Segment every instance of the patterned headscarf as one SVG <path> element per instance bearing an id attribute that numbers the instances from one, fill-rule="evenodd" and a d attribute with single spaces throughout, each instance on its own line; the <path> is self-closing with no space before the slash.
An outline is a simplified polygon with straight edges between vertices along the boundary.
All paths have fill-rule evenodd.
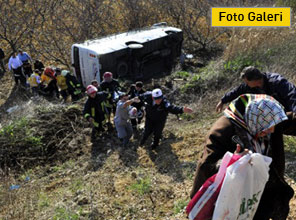
<path id="1" fill-rule="evenodd" d="M 266 154 L 268 152 L 270 145 L 269 141 L 265 142 L 264 140 L 270 140 L 270 134 L 264 137 L 258 137 L 259 133 L 268 129 L 278 124 L 283 121 L 288 119 L 281 104 L 272 97 L 264 94 L 245 94 L 238 97 L 238 98 L 231 102 L 227 109 L 225 109 L 224 114 L 228 118 L 240 128 L 243 128 L 240 130 L 246 132 L 240 132 L 240 137 L 246 140 L 244 137 L 249 141 L 245 142 L 247 148 L 259 153 Z"/>
<path id="2" fill-rule="evenodd" d="M 259 133 L 283 121 L 288 119 L 281 104 L 272 97 L 264 94 L 257 95 L 253 94 L 245 94 L 240 96 L 232 102 L 224 112 L 225 116 L 231 119 L 241 127 L 247 130 L 250 134 L 254 136 Z"/>
<path id="3" fill-rule="evenodd" d="M 247 105 L 246 110 L 244 117 L 245 121 L 247 125 L 248 129 L 252 135 L 256 135 L 261 132 L 266 130 L 278 124 L 283 121 L 288 119 L 283 109 L 277 101 L 268 99 L 259 99 L 253 101 Z"/>

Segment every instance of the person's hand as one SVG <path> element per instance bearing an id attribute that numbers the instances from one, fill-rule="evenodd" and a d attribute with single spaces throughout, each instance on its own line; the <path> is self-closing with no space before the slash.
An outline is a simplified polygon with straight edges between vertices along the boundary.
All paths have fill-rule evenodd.
<path id="1" fill-rule="evenodd" d="M 224 103 L 223 105 L 222 101 L 221 101 L 217 104 L 216 108 L 216 112 L 220 113 L 222 111 Z"/>
<path id="2" fill-rule="evenodd" d="M 242 147 L 238 144 L 236 145 L 236 149 L 234 153 L 234 154 L 238 154 L 242 156 L 243 156 L 249 153 L 249 150 L 247 149 L 242 149 Z"/>
<path id="3" fill-rule="evenodd" d="M 137 97 L 134 97 L 132 100 L 131 98 L 132 102 L 139 103 L 142 101 Z"/>
<path id="4" fill-rule="evenodd" d="M 192 113 L 194 111 L 190 108 L 185 106 L 183 109 L 183 112 L 186 113 Z"/>

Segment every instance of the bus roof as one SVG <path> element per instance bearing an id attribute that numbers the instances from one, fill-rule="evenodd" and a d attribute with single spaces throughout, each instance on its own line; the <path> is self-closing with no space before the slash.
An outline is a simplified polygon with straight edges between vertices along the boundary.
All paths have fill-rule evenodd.
<path id="1" fill-rule="evenodd" d="M 182 30 L 174 27 L 162 26 L 153 26 L 148 29 L 143 29 L 117 34 L 105 37 L 99 39 L 89 40 L 82 43 L 79 43 L 72 45 L 81 48 L 85 48 L 97 53 L 99 55 L 106 54 L 123 49 L 128 47 L 127 42 L 134 42 L 143 43 L 166 36 L 168 31 L 177 32 L 181 32 Z"/>

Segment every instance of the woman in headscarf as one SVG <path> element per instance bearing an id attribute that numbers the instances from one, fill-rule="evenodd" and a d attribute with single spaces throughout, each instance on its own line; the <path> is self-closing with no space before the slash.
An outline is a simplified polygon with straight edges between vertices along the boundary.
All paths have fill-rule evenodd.
<path id="1" fill-rule="evenodd" d="M 284 181 L 285 160 L 282 127 L 281 122 L 288 119 L 281 104 L 270 96 L 262 94 L 258 95 L 250 94 L 245 94 L 240 96 L 230 104 L 224 112 L 224 116 L 221 116 L 214 124 L 208 133 L 202 157 L 198 164 L 191 194 L 191 199 L 206 180 L 218 171 L 218 167 L 217 163 L 227 151 L 233 152 L 238 151 L 237 144 L 233 140 L 234 136 L 238 137 L 241 143 L 241 147 L 255 152 L 270 156 L 273 160 L 270 166 L 270 175 L 269 180 L 266 185 L 254 219 L 259 220 L 267 220 L 271 219 L 282 220 L 286 219 L 289 212 L 289 202 L 294 193 L 293 189 Z"/>

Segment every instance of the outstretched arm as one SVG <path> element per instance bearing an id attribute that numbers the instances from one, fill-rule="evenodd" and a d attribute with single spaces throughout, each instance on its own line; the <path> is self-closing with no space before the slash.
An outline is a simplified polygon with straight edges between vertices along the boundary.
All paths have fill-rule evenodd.
<path id="1" fill-rule="evenodd" d="M 223 109 L 223 105 L 224 105 L 221 100 L 217 105 L 216 108 L 216 112 L 220 113 Z"/>

